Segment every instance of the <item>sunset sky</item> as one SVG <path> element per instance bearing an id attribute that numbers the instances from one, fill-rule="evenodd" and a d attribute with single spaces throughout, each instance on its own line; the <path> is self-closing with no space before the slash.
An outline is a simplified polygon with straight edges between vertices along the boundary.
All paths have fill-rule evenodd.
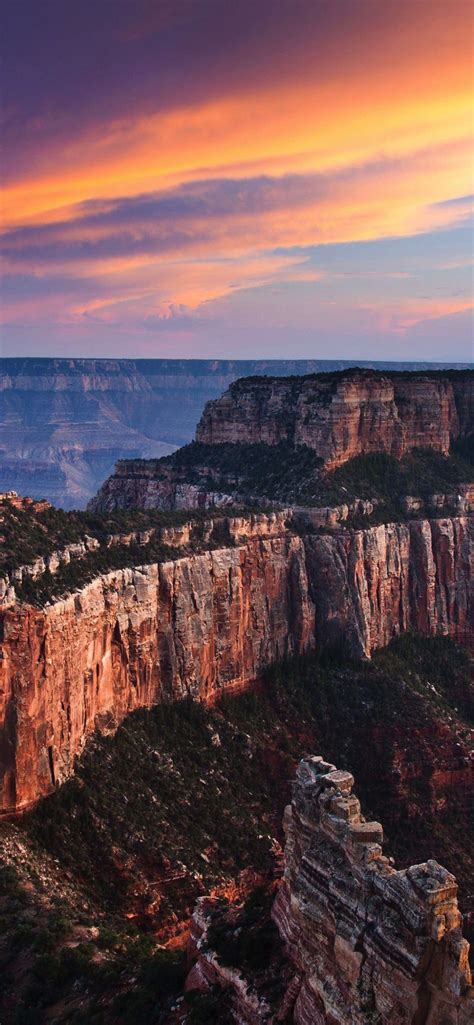
<path id="1" fill-rule="evenodd" d="M 4 8 L 4 64 L 2 77 L 3 171 L 3 227 L 2 354 L 7 355 L 81 355 L 227 357 L 295 357 L 465 361 L 472 359 L 471 282 L 472 237 L 473 5 L 471 0 L 8 0 Z"/>

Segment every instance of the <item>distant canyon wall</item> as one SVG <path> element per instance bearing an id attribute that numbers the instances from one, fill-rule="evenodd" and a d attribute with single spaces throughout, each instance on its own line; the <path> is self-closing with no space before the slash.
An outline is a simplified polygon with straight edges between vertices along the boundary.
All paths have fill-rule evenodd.
<path id="1" fill-rule="evenodd" d="M 230 507 L 240 503 L 234 495 L 213 490 L 203 490 L 202 486 L 180 479 L 183 474 L 177 474 L 173 468 L 153 460 L 121 460 L 115 465 L 114 473 L 103 482 L 97 493 L 90 501 L 87 507 L 90 512 L 105 513 L 117 510 L 141 510 L 186 511 Z"/>
<path id="2" fill-rule="evenodd" d="M 71 775 L 75 760 L 94 728 L 113 728 L 133 709 L 190 695 L 210 701 L 226 689 L 246 687 L 269 663 L 328 644 L 344 645 L 356 656 L 364 658 L 405 630 L 449 635 L 463 643 L 473 645 L 473 518 L 461 517 L 387 525 L 335 535 L 297 535 L 284 527 L 282 517 L 273 516 L 250 524 L 235 520 L 235 545 L 165 563 L 110 572 L 69 597 L 41 610 L 16 603 L 0 614 L 2 636 L 0 702 L 0 808 L 5 811 L 24 808 Z"/>
<path id="3" fill-rule="evenodd" d="M 221 398 L 207 403 L 196 432 L 196 440 L 206 444 L 233 443 L 253 443 L 306 445 L 318 454 L 327 468 L 333 468 L 358 455 L 382 451 L 397 458 L 414 448 L 430 447 L 447 455 L 451 442 L 472 431 L 474 420 L 474 373 L 467 371 L 456 374 L 434 375 L 420 373 L 379 375 L 365 371 L 353 371 L 338 375 L 327 375 L 323 377 L 245 379 L 234 383 Z"/>

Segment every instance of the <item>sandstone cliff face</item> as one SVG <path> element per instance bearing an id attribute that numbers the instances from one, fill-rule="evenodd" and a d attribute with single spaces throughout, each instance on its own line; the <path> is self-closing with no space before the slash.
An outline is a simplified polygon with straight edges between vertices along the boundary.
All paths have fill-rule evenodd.
<path id="1" fill-rule="evenodd" d="M 286 809 L 285 875 L 272 913 L 295 969 L 285 1009 L 296 1025 L 364 1025 L 371 1021 L 383 1025 L 468 1025 L 474 1014 L 474 993 L 468 961 L 469 946 L 462 936 L 455 878 L 433 860 L 398 872 L 382 854 L 382 828 L 379 823 L 366 821 L 360 811 L 360 803 L 352 792 L 353 777 L 317 757 L 300 762 L 291 806 Z"/>
<path id="2" fill-rule="evenodd" d="M 333 535 L 308 536 L 305 541 L 307 569 L 311 595 L 315 604 L 317 629 L 328 644 L 345 642 L 350 650 L 358 656 L 369 657 L 374 648 L 386 645 L 393 637 L 410 629 L 425 634 L 448 634 L 469 647 L 473 641 L 472 611 L 474 552 L 473 517 L 459 517 L 434 520 L 416 520 L 401 524 L 389 524 L 358 531 L 341 531 Z"/>
<path id="3" fill-rule="evenodd" d="M 271 445 L 286 442 L 314 449 L 328 468 L 332 468 L 359 454 L 382 451 L 399 458 L 414 447 L 429 447 L 447 454 L 451 441 L 471 431 L 474 420 L 474 374 L 468 372 L 453 378 L 414 373 L 407 375 L 377 375 L 361 371 L 324 378 L 250 379 L 235 382 L 220 399 L 207 403 L 196 433 L 196 440 L 203 443 L 265 443 Z"/>
<path id="4" fill-rule="evenodd" d="M 287 535 L 277 538 L 260 538 L 247 544 L 148 567 L 113 572 L 96 580 L 81 592 L 42 611 L 20 606 L 7 609 L 2 616 L 3 635 L 2 688 L 0 694 L 0 757 L 3 787 L 0 807 L 4 809 L 26 806 L 72 773 L 74 761 L 94 727 L 114 726 L 132 709 L 187 695 L 208 699 L 224 687 L 240 687 L 257 676 L 261 666 L 314 645 L 314 608 L 310 600 L 301 539 Z"/>
<path id="5" fill-rule="evenodd" d="M 156 565 L 110 572 L 73 595 L 42 610 L 15 604 L 1 613 L 2 645 L 0 701 L 0 775 L 2 782 L 0 809 L 24 808 L 71 774 L 76 757 L 94 727 L 111 728 L 133 709 L 190 694 L 209 701 L 225 688 L 240 687 L 255 679 L 264 665 L 315 647 L 334 643 L 346 645 L 354 655 L 364 657 L 408 628 L 428 634 L 445 633 L 472 646 L 472 519 L 460 518 L 382 526 L 363 531 L 346 531 L 336 536 L 294 535 L 284 526 L 284 514 L 230 520 L 233 546 Z"/>

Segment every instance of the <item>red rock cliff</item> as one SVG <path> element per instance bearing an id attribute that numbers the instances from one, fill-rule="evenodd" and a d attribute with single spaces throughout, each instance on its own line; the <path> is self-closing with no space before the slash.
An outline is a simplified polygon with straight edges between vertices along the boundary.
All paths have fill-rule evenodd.
<path id="1" fill-rule="evenodd" d="M 81 591 L 42 610 L 18 604 L 4 610 L 0 617 L 2 636 L 0 695 L 0 810 L 22 809 L 73 773 L 74 759 L 95 727 L 113 727 L 132 709 L 189 694 L 209 700 L 225 687 L 239 687 L 256 678 L 264 665 L 321 644 L 345 641 L 355 655 L 368 657 L 374 649 L 406 629 L 449 635 L 472 644 L 472 520 L 466 517 L 383 526 L 331 536 L 296 536 L 283 526 L 283 519 L 275 516 L 246 527 L 245 522 L 235 520 L 235 546 L 146 567 L 109 572 Z"/>
<path id="2" fill-rule="evenodd" d="M 305 545 L 310 592 L 315 604 L 317 632 L 329 644 L 345 640 L 350 650 L 358 656 L 369 657 L 374 648 L 386 645 L 395 636 L 408 630 L 430 635 L 447 634 L 471 648 L 473 644 L 474 517 L 455 517 L 430 520 L 414 520 L 407 523 L 384 524 L 360 531 L 343 531 L 330 535 L 307 537 Z"/>
<path id="3" fill-rule="evenodd" d="M 382 853 L 382 825 L 365 821 L 352 789 L 353 777 L 318 758 L 311 758 L 300 762 L 291 806 L 286 809 L 285 876 L 272 912 L 294 966 L 294 977 L 289 986 L 285 1010 L 294 1025 L 362 1025 L 372 1021 L 384 1025 L 468 1025 L 474 1018 L 474 992 L 468 960 L 469 945 L 462 936 L 455 878 L 434 860 L 398 872 Z"/>
<path id="4" fill-rule="evenodd" d="M 401 374 L 377 374 L 366 370 L 318 377 L 243 379 L 232 384 L 222 397 L 207 403 L 196 433 L 196 440 L 208 444 L 231 442 L 276 444 L 283 441 L 296 445 L 305 445 L 315 450 L 328 468 L 334 467 L 359 454 L 383 451 L 399 459 L 413 447 L 430 447 L 447 454 L 451 441 L 472 431 L 474 420 L 474 374 L 468 371 L 446 376 L 419 373 Z"/>
<path id="5" fill-rule="evenodd" d="M 226 686 L 241 686 L 255 678 L 263 665 L 314 645 L 314 608 L 309 598 L 303 546 L 299 538 L 287 534 L 161 564 L 113 572 L 97 579 L 80 592 L 43 610 L 17 605 L 2 613 L 3 649 L 0 715 L 0 754 L 3 782 L 0 806 L 4 809 L 26 806 L 71 774 L 74 761 L 94 727 L 117 723 L 132 709 L 189 694 L 207 699 Z"/>

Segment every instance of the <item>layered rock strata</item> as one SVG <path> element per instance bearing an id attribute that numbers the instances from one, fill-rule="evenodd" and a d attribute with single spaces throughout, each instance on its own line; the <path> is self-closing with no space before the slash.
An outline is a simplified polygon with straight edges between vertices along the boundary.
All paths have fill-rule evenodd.
<path id="1" fill-rule="evenodd" d="M 398 374 L 378 374 L 368 371 L 351 371 L 337 375 L 312 376 L 297 378 L 249 378 L 234 382 L 221 398 L 208 402 L 196 431 L 196 441 L 208 444 L 233 443 L 276 445 L 281 442 L 307 446 L 315 451 L 329 470 L 357 455 L 382 451 L 399 459 L 413 448 L 430 447 L 447 455 L 452 441 L 472 432 L 474 420 L 474 373 L 467 371 L 459 374 L 433 375 L 420 373 Z"/>
<path id="2" fill-rule="evenodd" d="M 0 806 L 4 811 L 25 808 L 72 773 L 75 759 L 94 727 L 111 728 L 133 709 L 189 694 L 209 701 L 226 688 L 243 687 L 256 678 L 265 665 L 328 643 L 347 646 L 353 655 L 365 657 L 405 630 L 448 635 L 464 643 L 473 645 L 472 586 L 473 521 L 465 517 L 387 525 L 333 535 L 295 535 L 285 526 L 283 514 L 231 520 L 233 545 L 178 558 L 170 562 L 110 572 L 65 599 L 42 609 L 16 604 L 0 612 L 2 642 L 0 688 Z"/>
<path id="3" fill-rule="evenodd" d="M 74 595 L 41 610 L 19 605 L 3 611 L 1 619 L 3 633 L 0 702 L 0 758 L 2 781 L 1 808 L 24 808 L 73 772 L 74 759 L 95 727 L 113 726 L 135 708 L 190 695 L 205 699 L 226 687 L 240 687 L 256 677 L 264 664 L 307 649 L 314 644 L 314 607 L 309 596 L 302 541 L 286 533 L 282 537 L 259 538 L 248 543 L 140 568 L 107 573 Z"/>
<path id="4" fill-rule="evenodd" d="M 261 505 L 264 501 L 265 507 L 281 508 L 281 502 L 273 501 L 258 495 L 246 493 L 241 485 L 223 482 L 221 490 L 215 490 L 204 473 L 199 484 L 186 479 L 186 471 L 155 461 L 123 460 L 116 464 L 114 472 L 102 485 L 97 494 L 88 504 L 89 511 L 100 513 L 109 513 L 119 510 L 141 510 L 184 511 L 220 509 L 225 510 L 233 506 Z M 408 495 L 401 498 L 406 515 L 427 516 L 434 515 L 445 509 L 448 514 L 462 515 L 474 511 L 474 485 L 467 483 L 445 492 L 428 495 Z M 315 527 L 325 526 L 332 527 L 345 520 L 352 515 L 370 515 L 381 499 L 368 500 L 355 497 L 339 505 L 321 506 L 291 504 L 294 512 L 312 522 Z"/>
<path id="5" fill-rule="evenodd" d="M 12 570 L 9 574 L 5 572 L 0 578 L 0 606 L 13 603 L 16 599 L 15 586 L 21 585 L 26 578 L 36 581 L 47 571 L 53 576 L 61 566 L 68 565 L 73 561 L 87 557 L 90 553 L 99 549 L 100 545 L 96 538 L 85 535 L 83 540 L 66 546 L 62 549 L 54 551 L 44 557 L 40 556 L 31 563 L 21 565 Z"/>
<path id="6" fill-rule="evenodd" d="M 419 518 L 423 516 L 428 518 L 434 514 L 456 515 L 464 515 L 474 512 L 474 484 L 460 484 L 456 490 L 448 493 L 441 493 L 433 494 L 427 497 L 407 496 L 403 497 L 404 514 Z M 335 529 L 339 524 L 343 524 L 351 517 L 371 517 L 381 501 L 375 498 L 371 501 L 367 499 L 357 499 L 334 506 L 304 506 L 292 505 L 291 510 L 291 516 L 297 521 L 308 523 L 317 528 Z"/>
<path id="7" fill-rule="evenodd" d="M 295 970 L 285 1007 L 295 1025 L 365 1025 L 370 1021 L 383 1025 L 466 1025 L 474 1020 L 474 991 L 468 961 L 469 945 L 462 936 L 456 879 L 434 860 L 398 872 L 382 853 L 382 825 L 366 821 L 352 789 L 354 777 L 317 757 L 300 762 L 292 802 L 285 812 L 285 876 L 273 908 L 273 915 Z"/>
<path id="8" fill-rule="evenodd" d="M 333 535 L 309 536 L 305 539 L 306 564 L 311 596 L 314 602 L 318 638 L 322 636 L 328 645 L 345 643 L 349 651 L 359 657 L 369 657 L 374 649 L 388 644 L 393 637 L 409 630 L 429 635 L 442 634 L 449 635 L 468 647 L 472 647 L 474 639 L 473 609 L 474 591 L 474 517 L 459 517 L 430 520 L 414 520 L 407 523 L 384 524 L 364 530 L 342 530 Z"/>
<path id="9" fill-rule="evenodd" d="M 132 509 L 173 511 L 220 508 L 232 506 L 239 502 L 235 495 L 224 491 L 216 491 L 210 484 L 205 486 L 188 481 L 184 473 L 155 460 L 122 460 L 116 464 L 114 472 L 101 486 L 94 498 L 88 504 L 88 511 L 104 513 Z"/>
<path id="10" fill-rule="evenodd" d="M 253 536 L 279 536 L 284 530 L 291 510 L 281 510 L 273 512 L 248 514 L 244 516 L 231 516 L 188 521 L 178 525 L 156 527 L 124 533 L 107 535 L 105 541 L 100 542 L 97 538 L 84 535 L 82 540 L 37 558 L 31 563 L 18 566 L 8 572 L 0 568 L 0 608 L 13 604 L 17 599 L 16 589 L 27 579 L 38 581 L 47 572 L 54 576 L 60 568 L 82 559 L 101 549 L 126 548 L 137 546 L 145 549 L 153 539 L 159 540 L 165 546 L 172 549 L 182 549 L 185 555 L 198 544 L 201 548 L 212 547 L 213 533 L 221 529 L 232 545 Z"/>

